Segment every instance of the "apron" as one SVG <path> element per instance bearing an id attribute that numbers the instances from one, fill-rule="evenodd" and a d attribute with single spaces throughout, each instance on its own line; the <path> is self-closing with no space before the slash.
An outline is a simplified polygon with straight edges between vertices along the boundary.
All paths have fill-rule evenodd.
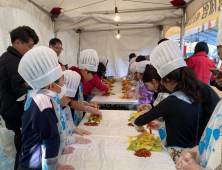
<path id="1" fill-rule="evenodd" d="M 159 131 L 159 134 L 161 141 L 164 146 L 166 146 L 166 135 L 165 122 L 162 122 L 162 123 L 160 127 L 158 133 Z M 156 99 L 153 104 L 154 107 L 159 103 L 170 95 L 169 93 L 158 93 L 158 95 Z"/>
<path id="2" fill-rule="evenodd" d="M 63 112 L 61 107 L 60 106 L 60 101 L 57 94 L 49 90 L 42 89 L 38 89 L 36 90 L 29 90 L 27 95 L 27 99 L 24 108 L 25 108 L 25 112 L 29 108 L 33 97 L 37 94 L 43 94 L 49 96 L 52 102 L 54 110 L 55 110 L 56 115 L 58 119 L 58 121 L 57 125 L 60 136 L 60 146 L 58 155 L 59 157 L 62 153 L 64 149 L 65 143 L 65 117 L 64 112 Z M 42 149 L 42 170 L 46 170 L 48 169 L 47 166 L 45 156 L 46 149 L 44 141 L 43 140 Z"/>
<path id="3" fill-rule="evenodd" d="M 221 143 L 222 137 L 221 139 L 222 133 L 222 99 L 217 105 L 212 115 L 204 132 L 202 136 L 199 144 L 197 157 L 196 160 L 198 164 L 205 168 L 208 167 L 214 169 L 221 164 Z"/>
<path id="4" fill-rule="evenodd" d="M 75 110 L 74 115 L 74 122 L 75 126 L 78 126 L 83 117 L 83 111 Z M 83 96 L 83 91 L 82 84 L 80 81 L 79 86 L 79 90 L 78 99 L 78 103 L 83 104 L 84 101 Z"/>
<path id="5" fill-rule="evenodd" d="M 156 98 L 157 102 L 156 101 L 153 103 L 157 104 L 153 106 L 155 106 L 164 99 L 167 98 L 167 94 L 169 96 L 174 96 L 181 100 L 190 104 L 192 104 L 193 101 L 190 101 L 189 97 L 184 94 L 184 92 L 180 91 L 176 91 L 178 92 L 175 92 L 172 94 L 171 95 L 167 93 L 162 93 L 160 94 L 159 92 L 157 99 Z M 166 140 L 167 135 L 165 126 L 165 122 L 164 121 L 159 129 L 159 132 L 160 138 L 162 142 L 162 143 L 165 147 L 167 145 Z"/>
<path id="6" fill-rule="evenodd" d="M 163 122 L 160 127 L 158 133 L 159 131 L 160 138 L 163 145 L 167 148 L 168 152 L 173 160 L 175 164 L 178 161 L 181 153 L 185 148 L 174 146 L 166 147 L 167 145 L 166 139 L 167 135 L 165 126 L 165 122 Z M 154 102 L 156 105 L 161 101 L 169 96 L 174 96 L 181 100 L 183 100 L 183 101 L 188 103 L 191 104 L 193 103 L 192 98 L 190 102 L 190 98 L 184 94 L 185 93 L 181 91 L 177 91 L 170 95 L 171 94 L 165 93 L 160 93 L 160 96 L 158 93 L 157 101 Z"/>
<path id="7" fill-rule="evenodd" d="M 133 86 L 135 86 L 135 90 L 136 94 L 140 95 L 139 94 L 139 91 L 144 84 L 145 83 L 141 82 L 140 78 L 138 82 L 135 82 L 137 83 Z"/>
<path id="8" fill-rule="evenodd" d="M 69 106 L 66 106 L 64 110 L 63 110 L 65 115 L 65 119 L 66 123 L 65 121 L 66 127 L 66 131 L 65 129 L 66 133 L 66 137 L 71 136 L 72 136 L 72 135 L 74 132 L 75 126 L 73 121 L 72 116 L 71 110 Z"/>

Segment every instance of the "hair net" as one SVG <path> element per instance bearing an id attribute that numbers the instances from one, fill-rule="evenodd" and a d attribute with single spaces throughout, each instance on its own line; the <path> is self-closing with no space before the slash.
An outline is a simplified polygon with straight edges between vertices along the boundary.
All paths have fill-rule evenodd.
<path id="1" fill-rule="evenodd" d="M 58 62 L 58 59 L 56 54 L 53 50 L 49 48 L 44 46 L 39 46 L 41 47 L 36 47 L 28 51 L 22 58 L 19 64 L 19 66 L 18 71 L 22 78 L 34 89 L 38 89 L 42 88 L 59 79 L 63 75 L 61 67 Z"/>
<path id="2" fill-rule="evenodd" d="M 97 53 L 94 49 L 85 49 L 87 50 L 83 50 L 80 55 L 79 64 L 79 69 L 87 69 L 89 71 L 97 72 L 99 61 L 99 59 Z"/>
<path id="3" fill-rule="evenodd" d="M 141 73 L 145 73 L 144 72 L 146 68 L 146 65 L 149 64 L 150 66 L 150 61 L 146 60 L 139 62 L 137 62 L 137 72 Z"/>
<path id="4" fill-rule="evenodd" d="M 67 71 L 64 71 L 64 77 L 67 81 L 68 79 L 68 82 L 65 82 L 66 88 L 67 88 L 66 95 L 66 96 L 71 97 L 75 97 L 77 91 L 81 78 L 81 77 L 77 72 L 69 70 L 65 70 Z"/>
<path id="5" fill-rule="evenodd" d="M 186 63 L 183 58 L 182 53 L 177 43 L 173 41 L 169 40 L 163 42 L 156 47 L 150 56 L 150 61 L 152 65 L 156 68 L 158 73 L 161 77 L 162 78 L 176 69 L 179 68 L 186 66 L 187 66 Z"/>

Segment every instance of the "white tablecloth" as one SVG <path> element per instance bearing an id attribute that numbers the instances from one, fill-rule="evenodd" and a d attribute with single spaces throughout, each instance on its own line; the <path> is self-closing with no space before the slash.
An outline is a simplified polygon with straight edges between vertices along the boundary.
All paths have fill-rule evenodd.
<path id="1" fill-rule="evenodd" d="M 74 153 L 67 155 L 62 156 L 60 159 L 62 163 L 67 164 L 73 165 L 77 170 L 175 170 L 175 165 L 172 160 L 168 153 L 164 150 L 161 152 L 151 152 L 151 158 L 143 158 L 134 156 L 134 151 L 128 151 L 127 148 L 129 145 L 127 135 L 137 135 L 139 134 L 134 127 L 128 126 L 128 121 L 129 115 L 132 111 L 106 110 L 108 111 L 102 110 L 103 119 L 99 125 L 95 127 L 85 126 L 84 123 L 87 122 L 89 116 L 88 112 L 78 127 L 83 128 L 93 133 L 84 137 L 89 139 L 93 142 L 87 145 L 79 144 L 72 145 L 75 149 Z M 158 134 L 155 130 L 153 133 L 158 137 Z"/>
<path id="2" fill-rule="evenodd" d="M 114 95 L 107 96 L 95 95 L 90 102 L 92 103 L 105 104 L 134 104 L 138 102 L 138 100 L 134 99 L 135 100 L 129 99 L 120 99 L 119 97 L 123 95 L 121 88 L 122 89 L 121 83 L 115 83 L 114 85 L 113 83 L 114 87 L 112 87 L 112 92 L 116 94 Z"/>

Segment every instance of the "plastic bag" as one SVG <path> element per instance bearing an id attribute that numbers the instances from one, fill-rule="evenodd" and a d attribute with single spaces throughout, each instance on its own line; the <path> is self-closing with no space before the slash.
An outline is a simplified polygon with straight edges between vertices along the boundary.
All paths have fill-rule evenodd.
<path id="1" fill-rule="evenodd" d="M 1 119 L 0 132 L 0 170 L 14 170 L 14 166 L 15 160 L 16 150 L 14 144 L 14 135 L 15 135 L 13 131 L 9 130 L 4 127 L 2 127 L 2 123 L 4 126 L 4 123 L 2 119 Z"/>

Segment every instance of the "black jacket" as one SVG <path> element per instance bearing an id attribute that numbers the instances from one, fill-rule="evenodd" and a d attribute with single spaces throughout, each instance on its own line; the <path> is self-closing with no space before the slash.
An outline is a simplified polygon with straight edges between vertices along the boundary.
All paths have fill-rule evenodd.
<path id="1" fill-rule="evenodd" d="M 199 141 L 206 127 L 217 104 L 220 100 L 219 96 L 217 94 L 210 86 L 203 82 L 199 80 L 198 82 L 201 87 L 201 93 L 202 103 L 201 101 L 202 108 L 202 112 L 203 110 L 201 117 L 200 115 L 199 124 L 199 130 L 198 135 Z"/>
<path id="2" fill-rule="evenodd" d="M 0 60 L 0 114 L 3 118 L 5 121 L 6 127 L 11 130 L 13 130 L 17 129 L 21 127 L 21 118 L 24 111 L 24 106 L 23 101 L 19 102 L 16 101 L 17 99 L 27 93 L 27 90 L 30 89 L 30 88 L 21 76 L 19 75 L 18 70 L 19 63 L 22 57 L 22 56 L 17 50 L 10 46 L 9 45 L 6 52 L 1 55 Z"/>

